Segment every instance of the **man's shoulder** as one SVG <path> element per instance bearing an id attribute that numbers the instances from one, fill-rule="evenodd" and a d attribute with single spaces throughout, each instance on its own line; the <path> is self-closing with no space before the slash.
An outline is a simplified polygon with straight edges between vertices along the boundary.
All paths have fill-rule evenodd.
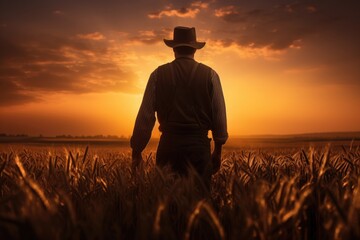
<path id="1" fill-rule="evenodd" d="M 166 63 L 163 64 L 158 66 L 157 69 L 162 69 L 167 67 L 172 63 L 170 62 Z"/>
<path id="2" fill-rule="evenodd" d="M 155 75 L 163 73 L 168 71 L 169 68 L 170 70 L 170 63 L 166 63 L 161 65 L 160 65 L 153 71 L 153 75 L 154 73 Z"/>
<path id="3" fill-rule="evenodd" d="M 199 67 L 209 74 L 210 74 L 210 76 L 218 75 L 217 74 L 217 72 L 211 67 L 203 63 L 199 63 Z"/>
<path id="4" fill-rule="evenodd" d="M 214 71 L 213 68 L 203 63 L 199 63 L 199 66 L 203 66 L 201 67 L 205 68 L 210 71 Z"/>

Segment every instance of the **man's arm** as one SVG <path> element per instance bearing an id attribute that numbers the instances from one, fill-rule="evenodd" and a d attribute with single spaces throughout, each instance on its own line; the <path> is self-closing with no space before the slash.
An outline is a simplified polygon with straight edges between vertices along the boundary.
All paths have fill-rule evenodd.
<path id="1" fill-rule="evenodd" d="M 134 128 L 130 143 L 132 150 L 133 168 L 136 168 L 142 160 L 141 152 L 143 151 L 150 139 L 153 128 L 156 120 L 155 115 L 155 95 L 156 73 L 156 69 L 150 76 L 147 84 L 142 102 L 136 119 Z"/>
<path id="2" fill-rule="evenodd" d="M 226 111 L 225 102 L 223 94 L 222 88 L 218 74 L 214 71 L 212 71 L 213 96 L 212 102 L 213 120 L 212 134 L 215 144 L 214 150 L 212 154 L 213 172 L 214 174 L 220 169 L 221 162 L 221 158 L 222 146 L 228 140 L 227 126 Z"/>

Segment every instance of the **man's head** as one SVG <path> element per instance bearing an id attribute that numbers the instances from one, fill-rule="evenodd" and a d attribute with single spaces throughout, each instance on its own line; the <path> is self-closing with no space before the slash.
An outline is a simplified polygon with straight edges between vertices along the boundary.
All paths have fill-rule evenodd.
<path id="1" fill-rule="evenodd" d="M 173 48 L 174 53 L 179 56 L 187 56 L 191 55 L 190 56 L 195 54 L 196 50 L 196 49 L 191 47 L 185 46 L 179 46 L 181 47 L 177 47 Z"/>
<path id="2" fill-rule="evenodd" d="M 198 42 L 196 39 L 196 32 L 194 27 L 192 27 L 192 28 L 179 26 L 174 28 L 173 36 L 173 40 L 170 40 L 164 39 L 165 44 L 169 47 L 174 48 L 175 52 L 175 48 L 182 47 L 188 47 L 186 48 L 181 48 L 184 49 L 192 48 L 195 49 L 200 49 L 204 47 L 205 46 L 205 42 Z"/>

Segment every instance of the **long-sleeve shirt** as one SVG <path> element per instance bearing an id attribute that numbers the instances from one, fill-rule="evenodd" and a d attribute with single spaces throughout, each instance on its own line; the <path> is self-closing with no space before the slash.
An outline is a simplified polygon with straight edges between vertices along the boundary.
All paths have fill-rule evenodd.
<path id="1" fill-rule="evenodd" d="M 156 83 L 157 79 L 158 69 L 155 69 L 150 76 L 145 91 L 144 95 L 136 120 L 134 128 L 132 137 L 130 142 L 131 146 L 134 151 L 141 152 L 146 146 L 151 136 L 152 130 L 154 126 L 156 119 L 155 115 L 156 109 L 155 103 L 156 97 Z M 211 118 L 212 120 L 211 129 L 213 138 L 216 144 L 224 144 L 228 138 L 227 127 L 226 114 L 226 110 L 224 98 L 222 89 L 219 77 L 217 73 L 212 69 L 211 70 L 212 96 L 211 102 L 212 114 Z"/>

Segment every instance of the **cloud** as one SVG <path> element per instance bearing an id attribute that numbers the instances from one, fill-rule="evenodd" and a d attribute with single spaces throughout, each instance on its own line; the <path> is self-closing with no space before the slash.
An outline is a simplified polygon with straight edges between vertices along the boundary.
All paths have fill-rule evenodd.
<path id="1" fill-rule="evenodd" d="M 222 17 L 233 14 L 237 14 L 239 13 L 235 10 L 235 6 L 231 5 L 229 6 L 221 7 L 217 9 L 216 8 L 214 12 L 216 17 Z"/>
<path id="2" fill-rule="evenodd" d="M 208 7 L 208 3 L 200 2 L 193 2 L 195 3 L 191 3 L 189 7 L 183 7 L 175 9 L 172 5 L 170 5 L 166 6 L 163 10 L 155 12 L 148 14 L 148 18 L 153 19 L 159 19 L 165 17 L 169 17 L 190 18 L 195 18 L 199 12 L 203 9 L 209 8 Z"/>
<path id="3" fill-rule="evenodd" d="M 102 34 L 98 32 L 93 32 L 95 33 L 82 34 L 78 34 L 77 37 L 81 39 L 96 40 L 94 41 L 103 40 L 105 39 L 105 36 Z"/>
<path id="4" fill-rule="evenodd" d="M 0 77 L 0 107 L 5 106 L 22 104 L 24 103 L 38 101 L 38 97 L 32 94 L 26 93 L 22 87 L 18 85 L 17 85 L 15 81 L 10 81 L 4 77 Z M 2 75 L 5 73 L 1 72 L 0 73 Z"/>
<path id="5" fill-rule="evenodd" d="M 290 48 L 298 44 L 303 39 L 312 34 L 315 34 L 327 28 L 330 28 L 332 23 L 338 19 L 328 13 L 326 8 L 322 8 L 306 2 L 280 5 L 271 7 L 250 9 L 246 9 L 239 6 L 232 5 L 220 7 L 214 10 L 214 15 L 218 18 L 222 19 L 232 30 L 231 34 L 228 33 L 235 43 L 242 46 L 253 48 L 261 48 L 266 47 L 273 50 L 281 50 Z"/>
<path id="6" fill-rule="evenodd" d="M 159 30 L 142 30 L 137 32 L 137 34 L 133 34 L 133 35 L 129 37 L 130 42 L 140 43 L 145 44 L 155 44 L 159 42 L 162 42 L 164 38 L 168 38 L 171 34 L 172 33 L 172 29 L 166 28 Z"/>
<path id="7" fill-rule="evenodd" d="M 0 57 L 0 78 L 1 84 L 0 89 L 1 105 L 7 105 L 20 104 L 28 102 L 40 100 L 39 94 L 49 94 L 59 92 L 75 94 L 98 92 L 108 92 L 112 91 L 117 92 L 136 93 L 140 91 L 135 84 L 137 79 L 136 75 L 119 61 L 122 57 L 122 52 L 116 42 L 107 41 L 105 36 L 100 33 L 96 32 L 89 34 L 79 34 L 74 37 L 61 37 L 47 36 L 34 39 L 30 37 L 16 38 L 12 38 L 0 37 L 0 47 L 4 50 Z"/>

